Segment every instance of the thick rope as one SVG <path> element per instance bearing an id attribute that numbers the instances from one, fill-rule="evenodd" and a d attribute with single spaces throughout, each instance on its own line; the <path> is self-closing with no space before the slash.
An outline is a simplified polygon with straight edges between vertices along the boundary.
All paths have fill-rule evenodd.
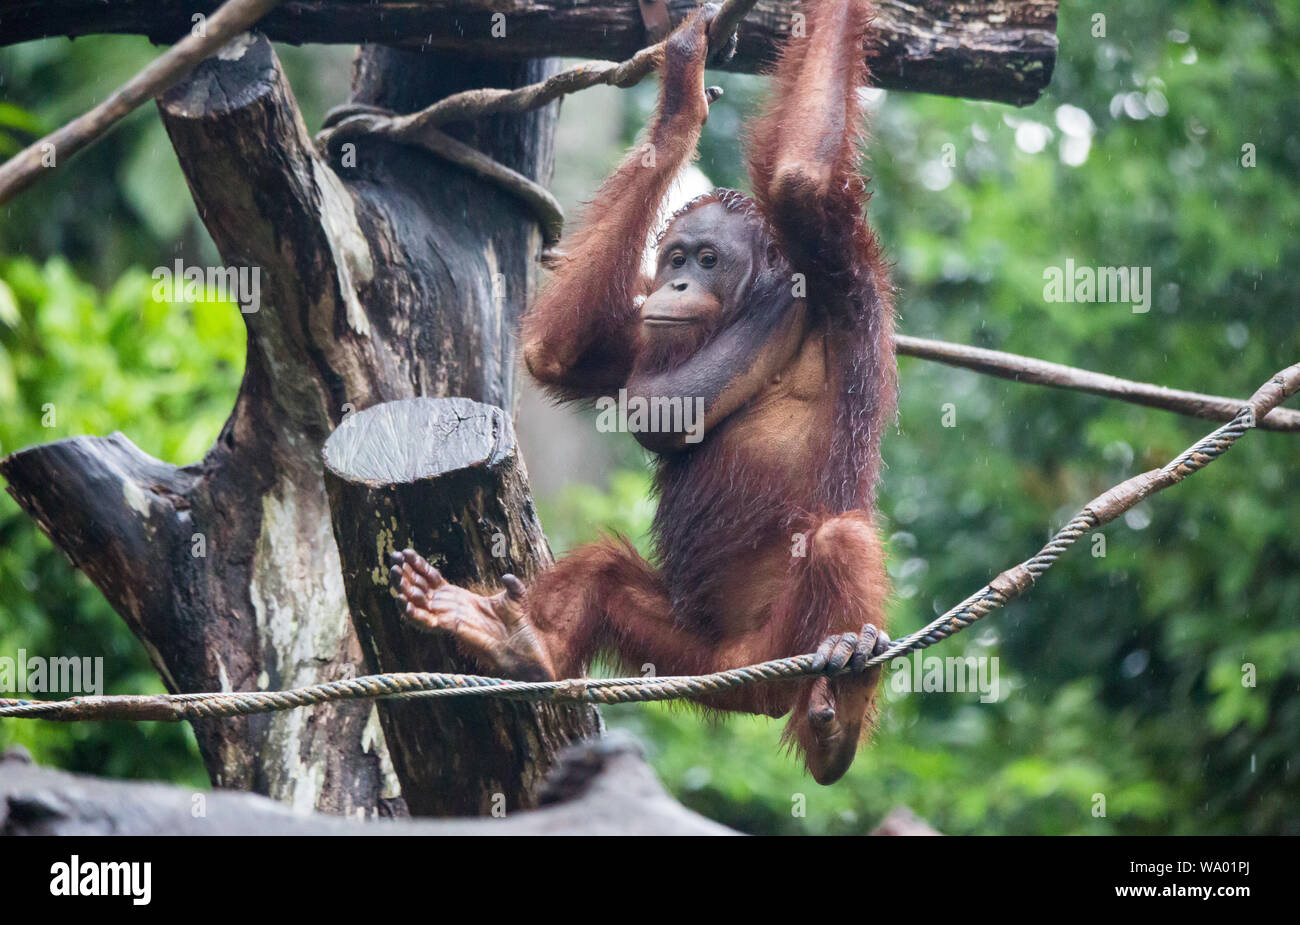
<path id="1" fill-rule="evenodd" d="M 629 89 L 658 68 L 667 39 L 641 49 L 629 59 L 618 63 L 605 61 L 585 62 L 555 74 L 544 81 L 511 90 L 485 88 L 464 91 L 445 98 L 415 113 L 400 114 L 367 105 L 345 104 L 331 110 L 315 140 L 321 150 L 334 154 L 345 141 L 376 137 L 424 149 L 463 168 L 519 198 L 534 215 L 541 229 L 544 247 L 542 260 L 547 266 L 560 257 L 553 247 L 560 241 L 565 220 L 562 207 L 546 187 L 441 131 L 441 125 L 505 113 L 517 114 L 540 108 L 566 95 L 602 84 Z M 709 45 L 727 57 L 734 49 L 735 33 L 741 20 L 748 14 L 757 0 L 724 0 L 709 28 Z"/>
<path id="2" fill-rule="evenodd" d="M 284 691 L 224 692 L 142 696 L 87 697 L 56 701 L 0 699 L 0 717 L 30 717 L 64 721 L 117 719 L 173 721 L 275 712 L 334 701 L 439 697 L 486 697 L 509 700 L 613 704 L 696 698 L 753 684 L 798 680 L 819 675 L 833 676 L 873 668 L 909 652 L 924 649 L 959 632 L 1024 593 L 1078 538 L 1109 522 L 1153 494 L 1173 485 L 1217 459 L 1271 410 L 1300 389 L 1299 362 L 1272 377 L 1231 420 L 1202 438 L 1163 467 L 1133 477 L 1095 498 L 1064 525 L 1037 554 L 1002 573 L 971 596 L 917 632 L 898 638 L 884 651 L 864 661 L 858 669 L 831 670 L 814 654 L 800 655 L 704 675 L 526 682 L 481 676 L 430 672 L 378 674 Z"/>

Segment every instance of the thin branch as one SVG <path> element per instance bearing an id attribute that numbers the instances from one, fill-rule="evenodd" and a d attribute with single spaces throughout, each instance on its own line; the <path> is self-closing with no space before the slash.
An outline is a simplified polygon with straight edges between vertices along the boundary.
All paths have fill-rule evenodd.
<path id="1" fill-rule="evenodd" d="M 896 334 L 895 341 L 898 354 L 930 360 L 1010 380 L 1057 388 L 1079 391 L 1212 421 L 1230 421 L 1244 404 L 1243 400 L 1167 388 L 1010 353 Z M 1275 407 L 1258 424 L 1261 429 L 1286 432 L 1300 432 L 1300 411 Z"/>
<path id="2" fill-rule="evenodd" d="M 72 721 L 115 719 L 165 721 L 197 716 L 211 717 L 270 713 L 341 700 L 444 698 L 496 698 L 527 701 L 618 703 L 673 700 L 736 689 L 754 684 L 866 670 L 954 635 L 1019 596 L 1034 584 L 1080 537 L 1109 522 L 1152 495 L 1180 482 L 1220 457 L 1280 403 L 1300 391 L 1300 362 L 1278 372 L 1239 407 L 1232 420 L 1211 432 L 1162 467 L 1132 477 L 1092 499 L 1035 555 L 1004 571 L 978 591 L 918 631 L 901 637 L 856 668 L 829 669 L 825 658 L 809 653 L 703 675 L 526 681 L 432 672 L 389 673 L 352 678 L 285 691 L 252 691 L 73 698 L 59 701 L 0 699 L 0 716 Z"/>
<path id="3" fill-rule="evenodd" d="M 398 138 L 417 136 L 427 127 L 502 113 L 518 113 L 538 108 L 565 95 L 602 84 L 626 88 L 637 84 L 657 67 L 667 40 L 641 49 L 624 62 L 587 62 L 558 73 L 544 81 L 513 90 L 476 89 L 454 94 L 418 112 L 393 118 L 391 134 Z M 709 27 L 710 48 L 726 49 L 738 25 L 758 0 L 726 0 Z"/>
<path id="4" fill-rule="evenodd" d="M 32 184 L 45 172 L 60 166 L 104 135 L 119 121 L 146 101 L 166 91 L 235 36 L 245 31 L 279 4 L 280 0 L 228 0 L 208 19 L 202 36 L 191 33 L 157 58 L 97 106 L 26 148 L 0 166 L 0 206 Z M 47 164 L 47 153 L 55 155 Z"/>
<path id="5" fill-rule="evenodd" d="M 554 263 L 553 247 L 560 239 L 565 221 L 561 205 L 546 188 L 436 129 L 442 124 L 504 113 L 521 113 L 541 107 L 565 95 L 603 83 L 624 88 L 634 86 L 655 69 L 662 58 L 666 41 L 643 48 L 624 62 L 587 62 L 557 73 L 547 80 L 512 90 L 487 88 L 470 90 L 451 95 L 415 113 L 399 115 L 368 106 L 347 103 L 332 110 L 316 140 L 322 148 L 333 152 L 343 140 L 368 135 L 422 148 L 459 165 L 521 198 L 539 220 L 543 236 L 543 263 Z M 731 51 L 736 27 L 758 0 L 726 0 L 708 28 L 710 45 L 724 54 Z"/>

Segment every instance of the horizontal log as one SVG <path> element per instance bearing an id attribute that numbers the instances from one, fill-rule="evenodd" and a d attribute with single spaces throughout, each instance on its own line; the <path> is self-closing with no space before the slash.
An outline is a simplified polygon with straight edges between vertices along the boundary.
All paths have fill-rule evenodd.
<path id="1" fill-rule="evenodd" d="M 635 0 L 287 0 L 258 26 L 273 40 L 295 43 L 379 43 L 414 48 L 454 49 L 476 57 L 512 59 L 557 56 L 623 60 L 650 43 Z M 876 24 L 880 41 L 870 57 L 878 86 L 1027 105 L 1035 100 L 1050 81 L 1056 55 L 1057 0 L 879 0 Z M 178 4 L 157 0 L 0 0 L 0 46 L 51 36 L 79 36 L 103 33 L 143 34 L 161 42 L 172 42 L 192 28 L 192 15 L 216 9 L 215 0 Z M 760 0 L 741 25 L 739 48 L 727 69 L 750 73 L 761 71 L 769 63 L 803 4 L 792 0 Z M 692 0 L 667 0 L 674 23 L 696 5 Z"/>
<path id="2" fill-rule="evenodd" d="M 17 750 L 0 757 L 0 835 L 421 835 L 733 835 L 738 833 L 682 807 L 665 791 L 643 758 L 638 744 L 626 738 L 617 736 L 570 746 L 548 779 L 539 810 L 506 813 L 505 818 L 369 821 L 292 812 L 282 804 L 254 794 L 215 791 L 205 795 L 205 814 L 195 814 L 194 790 L 164 784 L 107 780 L 38 767 Z"/>

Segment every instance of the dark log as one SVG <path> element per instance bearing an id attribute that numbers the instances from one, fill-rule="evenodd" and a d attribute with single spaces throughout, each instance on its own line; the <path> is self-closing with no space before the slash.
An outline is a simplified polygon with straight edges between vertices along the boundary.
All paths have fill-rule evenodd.
<path id="1" fill-rule="evenodd" d="M 388 588 L 388 554 L 409 547 L 417 549 L 453 583 L 496 593 L 501 574 L 512 573 L 526 580 L 552 558 L 535 511 L 510 422 L 500 408 L 462 399 L 424 399 L 383 403 L 347 417 L 325 443 L 326 486 L 349 605 L 370 673 L 442 670 L 479 674 L 478 667 L 444 637 L 419 632 L 402 618 L 399 602 Z M 380 717 L 406 802 L 414 815 L 487 815 L 508 793 L 520 801 L 505 804 L 507 811 L 531 807 L 559 744 L 594 732 L 588 710 L 486 700 L 458 703 L 412 700 L 379 702 Z"/>
<path id="2" fill-rule="evenodd" d="M 11 493 L 56 544 L 91 578 L 141 639 L 171 691 L 280 689 L 356 675 L 363 657 L 350 620 L 323 482 L 320 447 L 348 411 L 395 398 L 453 394 L 512 408 L 516 375 L 514 329 L 533 287 L 541 241 L 536 222 L 514 198 L 425 153 L 380 142 L 358 144 L 356 167 L 335 169 L 316 152 L 269 42 L 244 36 L 206 62 L 158 104 L 204 222 L 227 265 L 260 270 L 261 306 L 243 317 L 248 329 L 247 367 L 234 410 L 216 443 L 200 463 L 178 469 L 151 459 L 123 437 L 77 438 L 23 451 L 0 462 Z M 405 813 L 374 705 L 351 703 L 256 717 L 194 723 L 200 749 L 214 784 L 263 793 L 300 807 L 350 815 Z M 554 70 L 548 63 L 477 63 L 442 54 L 368 49 L 359 58 L 354 92 L 365 101 L 408 112 L 461 89 L 534 83 Z M 492 117 L 460 132 L 458 137 L 540 183 L 549 181 L 555 106 L 524 115 Z M 544 748 L 534 758 L 545 766 L 567 728 L 530 733 Z M 445 747 L 473 749 L 482 730 L 453 730 Z M 205 557 L 193 556 L 194 534 L 202 534 Z M 524 793 L 505 793 L 510 806 L 521 805 Z"/>
<path id="3" fill-rule="evenodd" d="M 204 794 L 205 815 L 194 816 L 195 793 L 171 785 L 107 780 L 41 768 L 24 761 L 0 759 L 0 835 L 402 835 L 439 836 L 462 835 L 731 835 L 738 834 L 679 805 L 661 786 L 634 743 L 617 737 L 571 746 L 561 758 L 548 789 L 556 796 L 535 811 L 509 812 L 502 818 L 438 820 L 380 820 L 369 823 L 323 815 L 293 813 L 281 804 L 252 794 L 215 792 Z"/>
<path id="4" fill-rule="evenodd" d="M 169 691 L 271 689 L 355 675 L 361 653 L 350 633 L 333 549 L 302 532 L 325 514 L 324 497 L 292 486 L 292 479 L 305 474 L 294 466 L 278 481 L 255 459 L 259 441 L 231 444 L 248 422 L 233 418 L 202 465 L 180 468 L 155 461 L 119 433 L 106 438 L 78 437 L 21 451 L 0 462 L 10 493 L 60 549 L 97 585 L 144 645 Z M 331 704 L 301 713 L 192 722 L 213 785 L 264 792 L 296 806 L 349 814 L 404 815 L 395 778 L 385 781 L 382 741 L 370 704 Z M 318 555 L 322 566 L 303 560 Z M 219 477 L 234 470 L 242 477 Z"/>
<path id="5" fill-rule="evenodd" d="M 271 39 L 296 43 L 377 43 L 416 48 L 450 49 L 482 58 L 511 59 L 557 56 L 624 60 L 650 41 L 636 3 L 629 0 L 332 0 L 290 0 L 271 13 L 260 26 Z M 1058 0 L 879 0 L 877 22 L 882 46 L 871 56 L 876 82 L 883 87 L 1023 104 L 1032 103 L 1049 83 L 1057 52 L 1056 27 Z M 194 12 L 211 12 L 217 0 L 180 5 L 159 0 L 0 0 L 0 45 L 53 35 L 77 36 L 98 33 L 136 33 L 169 43 L 190 29 Z M 762 71 L 789 30 L 798 5 L 790 0 L 761 0 L 741 25 L 738 53 L 727 68 L 750 73 Z M 667 0 L 674 23 L 697 4 L 692 0 Z"/>

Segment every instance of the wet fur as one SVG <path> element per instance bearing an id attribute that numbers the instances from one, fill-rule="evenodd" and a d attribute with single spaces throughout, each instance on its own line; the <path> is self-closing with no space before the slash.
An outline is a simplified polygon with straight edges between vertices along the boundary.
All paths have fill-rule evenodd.
<path id="1" fill-rule="evenodd" d="M 834 392 L 829 426 L 808 434 L 798 450 L 817 460 L 811 471 L 727 437 L 728 429 L 752 427 L 744 406 L 717 424 L 700 444 L 658 457 L 653 484 L 659 503 L 652 530 L 657 569 L 622 539 L 610 538 L 578 548 L 540 576 L 527 595 L 528 616 L 556 649 L 556 669 L 567 677 L 602 652 L 633 674 L 650 661 L 663 673 L 706 673 L 739 657 L 716 614 L 728 579 L 762 567 L 774 546 L 799 533 L 809 536 L 808 556 L 788 558 L 779 596 L 767 609 L 762 648 L 743 655 L 770 658 L 812 651 L 826 636 L 882 623 L 888 584 L 873 517 L 882 433 L 894 417 L 897 385 L 893 341 L 893 295 L 877 239 L 865 221 L 865 182 L 858 172 L 865 132 L 855 90 L 818 102 L 800 69 L 834 68 L 817 86 L 857 88 L 869 80 L 862 50 L 869 30 L 870 5 L 862 0 L 820 0 L 810 11 L 810 36 L 834 35 L 833 55 L 813 61 L 805 44 L 788 43 L 776 66 L 771 99 L 748 133 L 748 163 L 754 196 L 719 188 L 687 204 L 675 218 L 711 203 L 722 204 L 726 221 L 742 223 L 758 269 L 744 292 L 727 293 L 724 313 L 708 327 L 646 346 L 640 334 L 636 299 L 649 293 L 636 242 L 646 240 L 672 177 L 693 155 L 699 132 L 698 72 L 665 70 L 658 112 L 647 134 L 661 159 L 660 169 L 647 171 L 633 154 L 600 189 L 589 212 L 590 219 L 573 239 L 568 263 L 553 277 L 524 321 L 525 357 L 534 376 L 562 401 L 613 393 L 637 372 L 672 370 L 720 338 L 733 338 L 736 355 L 753 357 L 792 314 L 791 275 L 795 269 L 807 275 L 808 343 L 825 343 L 825 388 Z M 698 702 L 706 710 L 737 709 L 778 716 L 794 709 L 784 740 L 807 754 L 815 745 L 807 715 L 814 682 L 798 685 L 760 685 Z M 875 677 L 829 681 L 837 701 L 846 704 L 846 737 L 870 729 Z M 829 157 L 820 149 L 791 161 L 803 132 L 836 143 Z M 681 28 L 671 41 L 688 42 L 700 29 Z M 842 113 L 816 108 L 843 104 Z"/>

